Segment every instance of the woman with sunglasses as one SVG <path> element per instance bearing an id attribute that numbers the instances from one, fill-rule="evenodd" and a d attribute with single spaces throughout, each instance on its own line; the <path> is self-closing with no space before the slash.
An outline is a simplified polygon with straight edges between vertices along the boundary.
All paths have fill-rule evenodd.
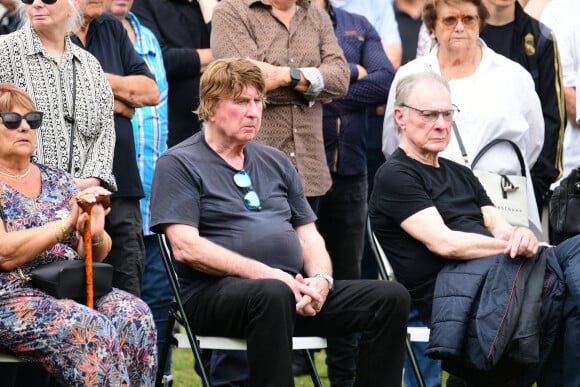
<path id="1" fill-rule="evenodd" d="M 156 333 L 152 316 L 146 304 L 129 293 L 116 289 L 95 300 L 95 310 L 69 299 L 57 299 L 32 286 L 29 281 L 29 272 L 46 264 L 62 260 L 84 260 L 85 247 L 82 236 L 87 215 L 82 214 L 75 198 L 94 203 L 98 196 L 109 196 L 110 192 L 101 187 L 92 187 L 79 191 L 66 172 L 30 161 L 35 148 L 35 136 L 43 121 L 43 113 L 37 111 L 32 99 L 22 90 L 11 84 L 0 84 L 0 314 L 0 351 L 12 353 L 26 361 L 41 366 L 64 385 L 114 385 L 153 386 L 156 370 Z M 110 250 L 111 239 L 104 229 L 104 219 L 110 210 L 96 203 L 91 210 L 92 251 L 94 261 L 102 261 Z"/>
<path id="2" fill-rule="evenodd" d="M 67 170 L 79 188 L 101 185 L 110 190 L 116 190 L 116 184 L 112 172 L 112 164 L 115 141 L 113 117 L 113 94 L 99 62 L 89 53 L 71 42 L 69 34 L 82 20 L 74 0 L 22 0 L 27 17 L 21 29 L 4 37 L 0 44 L 0 82 L 12 83 L 26 91 L 44 114 L 44 129 L 38 132 L 35 159 L 40 163 Z"/>
<path id="3" fill-rule="evenodd" d="M 544 124 L 541 105 L 530 74 L 520 65 L 493 51 L 478 37 L 489 15 L 482 0 L 427 0 L 423 9 L 422 18 L 427 28 L 435 38 L 436 43 L 430 53 L 406 64 L 399 69 L 392 84 L 387 106 L 383 130 L 383 152 L 387 157 L 398 148 L 399 136 L 393 116 L 396 85 L 404 76 L 420 72 L 432 71 L 449 81 L 453 102 L 461 112 L 453 117 L 464 147 L 462 152 L 457 134 L 453 133 L 449 146 L 441 153 L 442 157 L 470 166 L 478 152 L 494 139 L 505 139 L 513 141 L 521 151 L 526 163 L 528 214 L 529 226 L 541 241 L 542 230 L 530 176 L 530 170 L 538 158 L 544 142 Z M 496 173 L 520 174 L 520 164 L 515 153 L 509 144 L 503 143 L 491 148 L 477 164 L 477 168 Z M 429 106 L 410 106 L 405 109 L 405 114 L 414 115 L 425 121 L 435 121 L 424 111 Z"/>

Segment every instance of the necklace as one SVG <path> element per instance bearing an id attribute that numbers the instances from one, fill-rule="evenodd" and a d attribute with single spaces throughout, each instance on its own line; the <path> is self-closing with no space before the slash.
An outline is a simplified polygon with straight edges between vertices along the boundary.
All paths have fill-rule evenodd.
<path id="1" fill-rule="evenodd" d="M 18 175 L 14 175 L 2 172 L 3 171 L 0 171 L 0 175 L 15 179 L 20 180 L 24 179 L 29 174 L 31 170 L 31 167 L 30 164 L 26 171 L 22 174 Z"/>

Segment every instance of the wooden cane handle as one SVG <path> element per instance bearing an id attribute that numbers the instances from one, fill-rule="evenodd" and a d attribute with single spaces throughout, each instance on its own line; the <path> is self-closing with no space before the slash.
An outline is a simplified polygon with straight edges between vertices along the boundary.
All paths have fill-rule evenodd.
<path id="1" fill-rule="evenodd" d="M 95 204 L 100 204 L 106 209 L 110 207 L 110 199 L 109 195 L 98 195 L 95 201 L 93 202 L 88 202 L 82 199 L 77 197 L 76 199 L 78 204 L 85 213 L 86 211 L 89 215 L 92 208 Z"/>
<path id="2" fill-rule="evenodd" d="M 108 195 L 98 195 L 95 202 L 88 202 L 77 197 L 77 202 L 83 211 L 87 213 L 87 218 L 83 237 L 85 248 L 86 258 L 85 256 L 86 276 L 86 284 L 87 306 L 93 309 L 94 305 L 94 290 L 92 264 L 93 261 L 92 256 L 92 239 L 90 230 L 91 228 L 91 209 L 96 204 L 101 204 L 106 210 L 110 205 L 110 199 Z"/>

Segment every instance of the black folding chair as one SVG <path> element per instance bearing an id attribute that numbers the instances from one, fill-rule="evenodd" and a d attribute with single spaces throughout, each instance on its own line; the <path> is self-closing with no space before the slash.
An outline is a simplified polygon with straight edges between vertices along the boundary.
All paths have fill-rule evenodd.
<path id="1" fill-rule="evenodd" d="M 167 272 L 174 297 L 174 300 L 170 308 L 165 344 L 161 354 L 157 377 L 156 386 L 164 386 L 164 380 L 163 376 L 171 345 L 183 347 L 174 333 L 173 328 L 176 322 L 183 326 L 186 332 L 187 340 L 198 365 L 198 369 L 204 387 L 210 387 L 210 381 L 201 354 L 202 349 L 246 350 L 246 343 L 245 339 L 214 336 L 195 336 L 189 324 L 181 298 L 177 273 L 174 268 L 172 251 L 169 243 L 164 234 L 158 234 L 157 236 L 164 265 Z M 303 350 L 314 386 L 323 387 L 310 352 L 311 349 L 326 348 L 326 339 L 319 337 L 293 337 L 293 350 Z"/>
<path id="2" fill-rule="evenodd" d="M 423 342 L 428 341 L 429 333 L 429 328 L 423 327 L 409 327 L 406 342 L 406 351 L 408 356 L 419 387 L 425 387 L 426 385 L 418 363 L 416 355 L 411 344 L 412 341 L 419 341 Z M 379 275 L 381 279 L 386 280 L 396 281 L 395 275 L 386 255 L 372 229 L 369 216 L 367 218 L 367 235 L 369 239 L 371 249 L 375 257 L 377 263 Z M 418 340 L 412 340 L 417 336 Z"/>

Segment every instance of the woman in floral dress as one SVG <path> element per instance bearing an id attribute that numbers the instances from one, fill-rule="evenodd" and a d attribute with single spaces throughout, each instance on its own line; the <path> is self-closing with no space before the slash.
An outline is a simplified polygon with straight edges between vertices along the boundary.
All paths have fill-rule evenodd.
<path id="1" fill-rule="evenodd" d="M 82 214 L 75 198 L 94 203 L 98 196 L 111 194 L 102 187 L 90 187 L 79 192 L 67 172 L 30 162 L 35 146 L 36 131 L 42 122 L 42 113 L 37 112 L 32 100 L 24 91 L 10 84 L 0 84 L 0 204 L 3 214 L 0 224 L 0 351 L 12 353 L 26 361 L 40 365 L 55 377 L 57 381 L 66 385 L 101 386 L 154 386 L 156 369 L 156 333 L 152 315 L 146 304 L 129 293 L 116 289 L 95 300 L 95 310 L 70 299 L 57 299 L 32 286 L 28 279 L 29 272 L 43 265 L 60 260 L 84 260 L 85 247 L 82 238 L 87 214 Z M 104 219 L 108 212 L 101 204 L 95 204 L 91 211 L 91 224 L 93 260 L 102 261 L 110 250 L 111 239 L 104 230 Z"/>

